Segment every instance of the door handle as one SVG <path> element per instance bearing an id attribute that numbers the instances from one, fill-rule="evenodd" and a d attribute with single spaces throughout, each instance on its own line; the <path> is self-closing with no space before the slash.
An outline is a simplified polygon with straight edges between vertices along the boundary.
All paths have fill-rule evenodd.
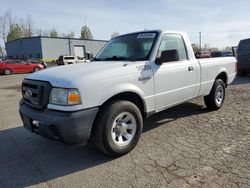
<path id="1" fill-rule="evenodd" d="M 194 66 L 189 66 L 188 68 L 188 72 L 189 70 L 190 72 L 194 70 Z"/>

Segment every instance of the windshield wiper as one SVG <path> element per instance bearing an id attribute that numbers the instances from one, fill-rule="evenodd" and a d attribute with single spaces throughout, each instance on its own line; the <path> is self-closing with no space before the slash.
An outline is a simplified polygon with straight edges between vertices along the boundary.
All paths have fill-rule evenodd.
<path id="1" fill-rule="evenodd" d="M 97 57 L 94 58 L 90 61 L 101 61 L 101 59 L 99 58 L 95 58 Z"/>

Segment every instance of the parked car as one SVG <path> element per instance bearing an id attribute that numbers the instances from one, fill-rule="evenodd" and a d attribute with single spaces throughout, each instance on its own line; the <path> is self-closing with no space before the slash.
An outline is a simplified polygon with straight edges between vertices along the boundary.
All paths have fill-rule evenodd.
<path id="1" fill-rule="evenodd" d="M 44 66 L 40 64 L 33 64 L 29 62 L 21 60 L 20 60 L 14 59 L 16 60 L 6 60 L 0 63 L 0 73 L 7 75 L 14 73 L 28 73 L 38 71 L 45 68 L 44 67 Z"/>
<path id="2" fill-rule="evenodd" d="M 229 51 L 217 51 L 215 52 L 211 52 L 211 57 L 226 57 L 233 56 L 233 53 Z"/>
<path id="3" fill-rule="evenodd" d="M 245 39 L 240 41 L 237 50 L 237 57 L 236 55 L 238 62 L 238 75 L 240 76 L 244 76 L 248 73 L 250 73 L 250 37 L 249 39 Z"/>
<path id="4" fill-rule="evenodd" d="M 196 57 L 197 58 L 210 58 L 211 56 L 211 52 L 209 51 L 198 51 L 198 53 L 197 51 L 195 55 Z"/>
<path id="5" fill-rule="evenodd" d="M 70 64 L 81 63 L 86 62 L 84 58 L 82 58 L 74 56 L 59 56 L 59 57 L 56 61 L 57 65 L 66 65 Z"/>
<path id="6" fill-rule="evenodd" d="M 91 63 L 76 64 L 71 66 L 65 66 L 43 71 L 37 74 L 31 74 L 22 81 L 22 97 L 19 110 L 24 127 L 43 136 L 70 144 L 76 144 L 81 145 L 86 144 L 90 136 L 94 136 L 96 144 L 102 152 L 112 156 L 121 156 L 131 151 L 138 144 L 143 128 L 143 119 L 153 114 L 182 103 L 199 96 L 204 96 L 205 105 L 211 110 L 217 110 L 221 108 L 224 102 L 227 85 L 232 83 L 236 74 L 236 59 L 232 57 L 201 59 L 197 60 L 194 55 L 191 44 L 186 34 L 179 32 L 152 30 L 121 35 L 110 40 L 94 59 Z"/>
<path id="7" fill-rule="evenodd" d="M 47 63 L 38 59 L 28 59 L 25 61 L 27 61 L 33 64 L 39 64 L 43 65 L 44 68 L 47 68 Z"/>

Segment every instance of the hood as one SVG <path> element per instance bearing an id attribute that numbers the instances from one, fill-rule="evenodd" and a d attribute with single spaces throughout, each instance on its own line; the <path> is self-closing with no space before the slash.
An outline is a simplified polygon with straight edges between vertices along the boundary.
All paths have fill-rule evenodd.
<path id="1" fill-rule="evenodd" d="M 76 83 L 91 82 L 97 81 L 101 79 L 102 80 L 103 80 L 116 77 L 116 76 L 120 76 L 124 74 L 128 74 L 128 71 L 124 70 L 129 66 L 125 66 L 123 65 L 128 65 L 132 63 L 135 64 L 135 62 L 130 62 L 108 61 L 97 61 L 95 62 L 83 63 L 68 65 L 60 66 L 52 68 L 47 69 L 33 73 L 26 77 L 28 79 L 44 81 L 46 81 L 50 82 L 52 86 L 59 87 L 63 87 L 74 88 L 76 85 Z"/>

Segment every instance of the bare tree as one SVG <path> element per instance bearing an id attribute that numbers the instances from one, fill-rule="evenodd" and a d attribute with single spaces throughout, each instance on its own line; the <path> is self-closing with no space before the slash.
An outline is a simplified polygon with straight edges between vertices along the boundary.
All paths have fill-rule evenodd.
<path id="1" fill-rule="evenodd" d="M 70 38 L 74 38 L 75 34 L 73 31 L 70 31 L 70 32 L 66 34 L 67 33 L 61 33 L 60 35 L 61 37 Z"/>
<path id="2" fill-rule="evenodd" d="M 111 39 L 120 35 L 118 32 L 115 32 L 111 34 Z"/>
<path id="3" fill-rule="evenodd" d="M 86 25 L 84 25 L 81 30 L 81 37 L 79 38 L 84 39 L 93 39 L 93 36 L 91 32 L 89 27 Z"/>
<path id="4" fill-rule="evenodd" d="M 50 37 L 58 37 L 59 35 L 55 28 L 53 28 L 50 32 Z"/>
<path id="5" fill-rule="evenodd" d="M 26 24 L 27 32 L 28 37 L 31 37 L 33 34 L 33 23 L 31 15 L 28 15 L 26 20 Z"/>
<path id="6" fill-rule="evenodd" d="M 7 40 L 7 36 L 10 30 L 11 30 L 12 24 L 11 10 L 9 10 L 11 9 L 7 10 L 3 16 L 1 16 L 0 23 L 0 30 L 2 38 L 4 41 L 5 43 Z"/>
<path id="7" fill-rule="evenodd" d="M 4 55 L 4 49 L 0 44 L 0 56 L 3 57 Z"/>
<path id="8" fill-rule="evenodd" d="M 42 36 L 42 30 L 40 29 L 36 29 L 35 31 L 35 35 L 38 36 Z"/>

